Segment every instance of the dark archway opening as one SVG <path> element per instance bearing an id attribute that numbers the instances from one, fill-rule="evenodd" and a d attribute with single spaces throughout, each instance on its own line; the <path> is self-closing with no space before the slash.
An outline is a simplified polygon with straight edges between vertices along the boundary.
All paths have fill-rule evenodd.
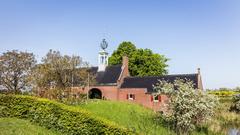
<path id="1" fill-rule="evenodd" d="M 99 89 L 95 88 L 94 88 L 90 90 L 89 93 L 89 98 L 92 99 L 102 99 L 102 93 Z"/>

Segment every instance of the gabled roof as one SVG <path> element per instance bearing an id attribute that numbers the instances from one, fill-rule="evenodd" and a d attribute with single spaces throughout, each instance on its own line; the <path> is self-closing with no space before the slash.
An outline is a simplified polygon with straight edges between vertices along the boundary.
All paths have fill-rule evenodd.
<path id="1" fill-rule="evenodd" d="M 158 80 L 164 80 L 170 82 L 168 83 L 172 83 L 175 81 L 173 80 L 180 79 L 189 80 L 193 82 L 195 88 L 197 88 L 198 84 L 198 74 L 181 74 L 177 75 L 169 75 L 159 76 L 141 77 L 126 77 L 123 82 L 121 86 L 121 88 L 147 88 L 147 93 L 151 93 L 155 91 L 153 89 L 153 85 L 154 85 L 160 81 Z"/>
<path id="2" fill-rule="evenodd" d="M 115 65 L 113 66 L 107 66 L 104 72 L 97 72 L 98 68 L 99 67 L 95 67 L 91 68 L 91 72 L 94 73 L 96 73 L 96 80 L 98 85 L 114 85 L 112 84 L 116 85 L 118 79 L 122 71 L 121 67 L 123 66 L 119 65 Z"/>

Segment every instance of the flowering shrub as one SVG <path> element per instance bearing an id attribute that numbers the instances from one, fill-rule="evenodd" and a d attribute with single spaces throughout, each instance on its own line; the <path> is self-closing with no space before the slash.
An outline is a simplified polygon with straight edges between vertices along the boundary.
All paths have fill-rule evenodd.
<path id="1" fill-rule="evenodd" d="M 156 91 L 160 94 L 164 94 L 168 95 L 169 99 L 168 103 L 167 103 L 169 107 L 167 112 L 163 113 L 165 120 L 166 118 L 178 134 L 184 134 L 189 132 L 195 129 L 196 126 L 201 124 L 206 120 L 210 118 L 214 113 L 214 109 L 216 106 L 216 102 L 217 100 L 211 95 L 209 95 L 201 90 L 194 89 L 194 84 L 191 82 L 187 80 L 183 80 L 177 79 L 173 83 L 169 83 L 165 81 L 159 81 L 154 87 Z"/>

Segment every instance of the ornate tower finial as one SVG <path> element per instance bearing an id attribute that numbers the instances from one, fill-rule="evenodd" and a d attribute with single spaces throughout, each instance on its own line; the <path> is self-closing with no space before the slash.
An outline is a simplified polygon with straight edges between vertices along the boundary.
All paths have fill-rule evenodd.
<path id="1" fill-rule="evenodd" d="M 98 59 L 99 63 L 98 61 L 99 66 L 98 67 L 98 71 L 105 71 L 105 69 L 108 65 L 108 53 L 106 51 L 107 46 L 108 48 L 108 44 L 106 40 L 104 38 L 100 44 L 102 50 L 99 52 L 99 58 Z"/>
<path id="2" fill-rule="evenodd" d="M 106 39 L 103 39 L 100 45 L 101 45 L 101 47 L 104 51 L 108 46 L 108 42 L 107 44 Z"/>

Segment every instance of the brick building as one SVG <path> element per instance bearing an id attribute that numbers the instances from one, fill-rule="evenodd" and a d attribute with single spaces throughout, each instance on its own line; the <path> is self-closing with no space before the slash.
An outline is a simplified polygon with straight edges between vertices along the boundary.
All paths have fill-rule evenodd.
<path id="1" fill-rule="evenodd" d="M 136 103 L 152 109 L 156 111 L 161 109 L 161 107 L 167 99 L 167 97 L 163 95 L 159 95 L 155 96 L 154 95 L 153 85 L 157 83 L 160 80 L 165 80 L 169 82 L 173 82 L 176 78 L 182 79 L 186 79 L 191 81 L 194 83 L 194 87 L 199 89 L 203 89 L 201 77 L 200 73 L 200 69 L 198 69 L 198 72 L 193 74 L 186 74 L 170 75 L 158 76 L 138 77 L 134 77 L 130 76 L 128 68 L 128 57 L 123 57 L 122 65 L 108 66 L 108 54 L 105 50 L 107 46 L 106 40 L 103 40 L 102 45 L 102 51 L 99 52 L 99 67 L 91 67 L 91 72 L 96 74 L 96 79 L 97 83 L 96 85 L 81 89 L 79 92 L 87 94 L 89 98 L 94 98 L 111 100 L 120 101 L 124 101 Z"/>

